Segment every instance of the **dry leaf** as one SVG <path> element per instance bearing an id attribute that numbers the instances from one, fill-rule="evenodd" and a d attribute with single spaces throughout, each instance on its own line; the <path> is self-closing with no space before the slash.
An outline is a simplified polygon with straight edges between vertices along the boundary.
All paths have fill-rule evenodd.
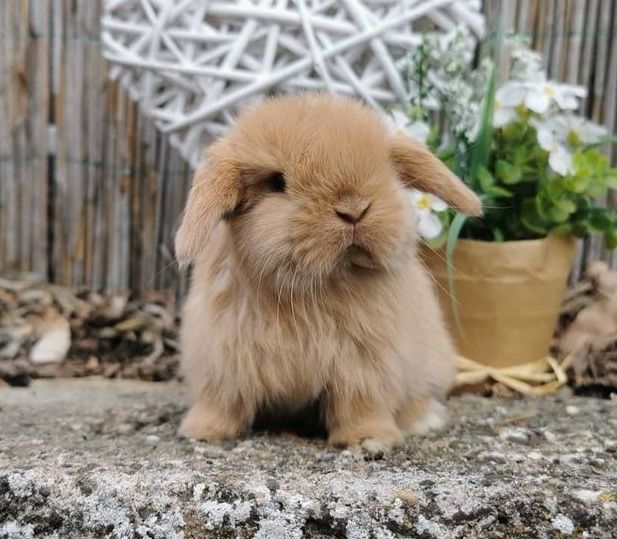
<path id="1" fill-rule="evenodd" d="M 56 363 L 61 362 L 66 356 L 69 350 L 71 343 L 71 335 L 69 322 L 64 319 L 59 318 L 52 322 L 42 336 L 33 347 L 30 353 L 29 359 L 31 363 L 35 364 Z"/>
<path id="2" fill-rule="evenodd" d="M 89 291 L 85 289 L 73 289 L 30 279 L 12 280 L 0 278 L 0 379 L 4 378 L 10 385 L 27 383 L 30 377 L 82 376 L 96 374 L 111 376 L 140 378 L 150 380 L 164 380 L 176 377 L 178 362 L 178 342 L 175 297 L 167 292 L 150 292 L 142 298 L 132 300 L 128 292 L 109 295 Z M 70 324 L 69 350 L 67 354 L 67 333 L 64 320 Z M 16 362 L 24 359 L 25 369 Z M 26 360 L 32 352 L 32 363 Z"/>

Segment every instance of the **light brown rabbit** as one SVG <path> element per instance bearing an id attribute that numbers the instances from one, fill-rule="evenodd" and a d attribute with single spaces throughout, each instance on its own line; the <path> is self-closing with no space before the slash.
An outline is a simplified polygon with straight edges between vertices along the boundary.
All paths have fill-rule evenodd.
<path id="1" fill-rule="evenodd" d="M 444 417 L 443 400 L 454 378 L 454 351 L 444 326 L 430 278 L 417 257 L 415 219 L 404 188 L 413 187 L 436 194 L 463 212 L 479 215 L 482 207 L 477 197 L 422 145 L 402 136 L 391 137 L 377 114 L 356 101 L 319 95 L 273 98 L 241 115 L 232 131 L 209 148 L 207 159 L 196 174 L 176 243 L 176 255 L 183 266 L 195 260 L 191 289 L 184 308 L 182 338 L 184 374 L 197 399 L 180 427 L 181 434 L 190 438 L 216 440 L 236 437 L 250 427 L 259 409 L 294 411 L 319 398 L 330 442 L 339 446 L 358 445 L 379 452 L 401 442 L 405 435 L 441 425 Z"/>

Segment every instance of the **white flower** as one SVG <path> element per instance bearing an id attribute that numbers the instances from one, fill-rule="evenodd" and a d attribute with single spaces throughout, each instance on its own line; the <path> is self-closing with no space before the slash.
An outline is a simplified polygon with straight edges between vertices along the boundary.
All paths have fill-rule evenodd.
<path id="1" fill-rule="evenodd" d="M 427 141 L 431 130 L 429 126 L 425 123 L 421 121 L 411 122 L 407 130 L 407 133 L 414 138 L 424 143 Z"/>
<path id="2" fill-rule="evenodd" d="M 513 60 L 512 71 L 512 78 L 527 81 L 545 81 L 547 77 L 541 54 L 536 51 L 531 49 L 528 41 L 520 36 L 515 36 L 509 40 L 514 47 L 511 55 Z"/>
<path id="3" fill-rule="evenodd" d="M 386 123 L 393 134 L 402 134 L 410 136 L 424 143 L 426 142 L 430 133 L 430 127 L 426 123 L 419 121 L 411 122 L 407 116 L 400 110 L 395 110 L 385 117 Z"/>
<path id="4" fill-rule="evenodd" d="M 414 189 L 409 189 L 407 192 L 413 208 L 414 208 L 417 219 L 419 233 L 425 238 L 430 240 L 438 236 L 441 232 L 443 227 L 442 223 L 435 213 L 447 210 L 447 204 L 439 198 L 431 194 L 424 193 Z"/>
<path id="5" fill-rule="evenodd" d="M 531 122 L 537 130 L 538 141 L 541 147 L 550 153 L 549 164 L 554 171 L 562 175 L 573 173 L 571 150 L 580 144 L 591 144 L 599 142 L 602 138 L 608 135 L 608 130 L 602 126 L 596 124 L 585 118 L 569 114 L 554 116 L 544 121 L 535 121 Z"/>
<path id="6" fill-rule="evenodd" d="M 409 123 L 408 117 L 400 110 L 393 110 L 389 114 L 385 115 L 384 119 L 389 129 L 392 134 L 401 134 L 405 133 L 406 128 Z"/>
<path id="7" fill-rule="evenodd" d="M 506 125 L 516 120 L 518 116 L 515 108 L 504 105 L 502 101 L 498 99 L 495 99 L 494 107 L 493 122 L 493 126 L 498 128 Z"/>
<path id="8" fill-rule="evenodd" d="M 510 80 L 503 84 L 496 93 L 496 100 L 500 101 L 504 106 L 514 108 L 522 104 L 530 110 L 539 114 L 546 114 L 553 103 L 561 110 L 573 110 L 579 108 L 579 98 L 584 97 L 586 93 L 585 89 L 579 86 L 564 84 L 558 84 L 548 81 L 532 81 Z"/>
<path id="9" fill-rule="evenodd" d="M 538 142 L 543 149 L 549 153 L 549 166 L 557 173 L 563 176 L 567 175 L 573 172 L 572 159 L 571 155 L 563 143 L 558 138 L 553 131 L 541 126 L 538 130 Z"/>
<path id="10" fill-rule="evenodd" d="M 604 127 L 593 122 L 583 117 L 570 114 L 555 116 L 549 121 L 547 126 L 557 135 L 561 135 L 564 141 L 571 145 L 575 146 L 579 144 L 593 144 L 598 142 L 608 135 L 608 130 Z"/>
<path id="11" fill-rule="evenodd" d="M 522 103 L 524 103 L 527 93 L 526 89 L 523 82 L 518 80 L 509 80 L 499 87 L 496 92 L 495 97 L 496 101 L 500 103 L 501 106 L 506 107 L 514 108 L 518 106 Z"/>

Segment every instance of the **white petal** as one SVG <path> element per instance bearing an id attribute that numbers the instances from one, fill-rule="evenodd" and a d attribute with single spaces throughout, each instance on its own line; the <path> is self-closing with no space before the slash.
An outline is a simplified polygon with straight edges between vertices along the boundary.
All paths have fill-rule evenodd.
<path id="1" fill-rule="evenodd" d="M 587 89 L 583 86 L 570 84 L 563 84 L 553 83 L 554 88 L 556 86 L 558 91 L 561 93 L 581 98 L 585 98 L 588 93 Z"/>
<path id="2" fill-rule="evenodd" d="M 425 123 L 420 121 L 416 121 L 410 125 L 407 129 L 407 133 L 412 137 L 422 142 L 426 142 L 430 133 L 430 127 Z"/>
<path id="3" fill-rule="evenodd" d="M 493 126 L 498 128 L 503 126 L 515 120 L 517 116 L 516 112 L 513 108 L 501 106 L 495 110 L 493 118 Z"/>
<path id="4" fill-rule="evenodd" d="M 571 156 L 563 146 L 559 146 L 556 150 L 550 153 L 549 160 L 549 164 L 552 169 L 557 173 L 564 176 L 572 172 L 572 161 Z"/>
<path id="5" fill-rule="evenodd" d="M 538 142 L 543 149 L 550 152 L 554 150 L 556 143 L 555 137 L 552 131 L 544 127 L 539 127 L 537 131 L 537 136 Z"/>
<path id="6" fill-rule="evenodd" d="M 594 123 L 589 121 L 583 121 L 579 126 L 577 132 L 580 138 L 583 143 L 588 144 L 594 143 L 608 135 L 608 130 L 603 126 Z"/>
<path id="7" fill-rule="evenodd" d="M 549 108 L 551 100 L 549 96 L 544 93 L 540 91 L 530 91 L 527 95 L 524 102 L 526 107 L 534 112 L 541 114 L 544 114 Z"/>
<path id="8" fill-rule="evenodd" d="M 441 232 L 442 228 L 442 224 L 438 217 L 434 214 L 430 212 L 423 212 L 418 214 L 418 228 L 419 232 L 424 238 L 428 239 L 432 239 L 438 236 Z"/>
<path id="9" fill-rule="evenodd" d="M 560 109 L 565 110 L 575 110 L 579 108 L 579 100 L 574 96 L 565 94 L 565 93 L 558 92 L 554 97 L 555 101 Z"/>
<path id="10" fill-rule="evenodd" d="M 407 194 L 409 199 L 414 207 L 416 207 L 418 202 L 420 198 L 424 196 L 424 194 L 420 191 L 416 189 L 410 188 L 409 188 L 405 190 Z"/>
<path id="11" fill-rule="evenodd" d="M 440 212 L 445 211 L 448 207 L 448 206 L 443 200 L 436 196 L 431 194 L 428 195 L 428 196 L 431 203 L 431 209 L 436 212 Z"/>
<path id="12" fill-rule="evenodd" d="M 388 128 L 391 133 L 405 132 L 409 121 L 406 115 L 402 111 L 398 110 L 394 110 L 387 114 L 384 115 L 384 120 Z"/>
<path id="13" fill-rule="evenodd" d="M 546 127 L 555 133 L 561 133 L 565 135 L 568 131 L 572 129 L 577 130 L 579 123 L 576 117 L 569 115 L 555 115 L 548 119 L 543 122 L 544 126 Z"/>
<path id="14" fill-rule="evenodd" d="M 503 106 L 508 107 L 516 107 L 524 101 L 528 90 L 517 81 L 508 81 L 497 90 L 496 95 L 496 100 L 502 103 Z"/>

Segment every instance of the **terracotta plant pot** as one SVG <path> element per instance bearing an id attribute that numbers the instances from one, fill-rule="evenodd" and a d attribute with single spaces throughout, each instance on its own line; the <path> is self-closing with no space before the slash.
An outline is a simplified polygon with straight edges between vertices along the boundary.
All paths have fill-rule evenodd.
<path id="1" fill-rule="evenodd" d="M 462 356 L 493 367 L 508 367 L 544 358 L 548 354 L 551 339 L 557 320 L 559 308 L 565 290 L 576 244 L 575 238 L 551 236 L 545 239 L 499 243 L 467 240 L 459 240 L 454 252 L 454 295 L 458 310 L 460 325 L 456 323 L 450 293 L 444 252 L 425 250 L 425 259 L 437 282 L 440 301 L 451 333 Z"/>

